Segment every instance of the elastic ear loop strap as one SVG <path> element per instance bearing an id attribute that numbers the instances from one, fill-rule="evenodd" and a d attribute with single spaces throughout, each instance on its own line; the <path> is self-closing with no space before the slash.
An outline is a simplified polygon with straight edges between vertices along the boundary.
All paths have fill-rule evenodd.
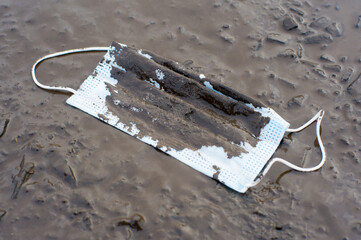
<path id="1" fill-rule="evenodd" d="M 304 172 L 308 172 L 315 171 L 321 168 L 324 164 L 326 160 L 326 153 L 321 137 L 321 124 L 325 111 L 321 110 L 311 119 L 306 123 L 300 127 L 295 129 L 289 129 L 285 131 L 288 132 L 297 132 L 301 131 L 317 120 L 316 129 L 316 134 L 321 153 L 322 158 L 318 165 L 308 168 L 303 168 L 293 164 L 281 158 L 272 158 L 266 167 L 263 171 L 258 177 L 258 178 L 250 187 L 257 185 L 270 169 L 274 163 L 278 162 L 283 164 L 295 170 Z"/>
<path id="2" fill-rule="evenodd" d="M 76 90 L 73 89 L 68 87 L 62 87 L 50 86 L 44 85 L 39 82 L 36 77 L 36 73 L 35 72 L 38 65 L 45 60 L 50 59 L 56 57 L 67 55 L 75 53 L 89 52 L 108 51 L 110 47 L 88 47 L 90 48 L 85 48 L 75 49 L 59 52 L 47 55 L 37 60 L 34 64 L 32 68 L 32 77 L 34 82 L 38 87 L 49 90 L 53 90 L 65 92 L 69 92 L 75 94 Z"/>

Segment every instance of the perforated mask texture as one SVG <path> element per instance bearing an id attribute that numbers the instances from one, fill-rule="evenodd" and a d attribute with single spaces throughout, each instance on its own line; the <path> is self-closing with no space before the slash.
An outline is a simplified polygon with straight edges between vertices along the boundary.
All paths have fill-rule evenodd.
<path id="1" fill-rule="evenodd" d="M 67 99 L 68 104 L 83 111 L 132 136 L 136 137 L 140 140 L 152 146 L 157 148 L 191 167 L 212 178 L 216 174 L 219 181 L 236 191 L 244 193 L 255 180 L 274 153 L 288 128 L 290 125 L 273 110 L 269 108 L 256 108 L 251 104 L 246 104 L 259 112 L 265 117 L 269 117 L 270 120 L 261 131 L 258 142 L 255 147 L 247 143 L 234 144 L 244 149 L 249 153 L 243 153 L 239 156 L 228 158 L 227 154 L 222 147 L 212 146 L 204 146 L 197 150 L 185 148 L 182 150 L 177 150 L 167 147 L 158 145 L 158 140 L 148 136 L 138 137 L 139 130 L 134 122 L 122 122 L 121 117 L 116 113 L 110 112 L 106 104 L 106 97 L 111 94 L 106 84 L 116 86 L 117 80 L 111 77 L 111 70 L 115 67 L 122 71 L 126 71 L 122 66 L 118 66 L 114 60 L 116 54 L 121 54 L 121 50 L 117 50 L 113 47 L 110 47 L 108 52 L 104 55 L 104 60 L 98 64 L 93 74 L 86 79 L 74 95 Z M 141 49 L 138 54 L 149 60 L 149 55 L 142 54 Z M 117 96 L 112 96 L 115 100 Z M 127 45 L 121 45 L 123 48 Z M 200 77 L 204 76 L 202 73 Z"/>

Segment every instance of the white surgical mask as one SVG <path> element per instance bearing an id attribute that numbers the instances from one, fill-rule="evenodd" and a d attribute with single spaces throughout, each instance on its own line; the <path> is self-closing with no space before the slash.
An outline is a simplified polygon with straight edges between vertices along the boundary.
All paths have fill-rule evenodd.
<path id="1" fill-rule="evenodd" d="M 151 53 L 135 49 L 115 42 L 108 48 L 101 47 L 78 49 L 48 55 L 40 59 L 33 65 L 32 72 L 33 80 L 39 87 L 50 90 L 55 90 L 74 93 L 67 101 L 68 104 L 85 112 L 118 129 L 160 150 L 208 176 L 212 177 L 238 192 L 245 192 L 248 188 L 257 184 L 275 162 L 279 162 L 299 171 L 313 171 L 321 168 L 326 159 L 326 154 L 320 135 L 320 126 L 324 111 L 320 111 L 310 120 L 298 129 L 289 129 L 290 124 L 281 117 L 272 109 L 246 96 L 209 79 L 203 74 L 197 75 L 184 69 L 176 63 L 162 58 Z M 82 84 L 78 90 L 64 87 L 54 87 L 46 86 L 38 82 L 35 74 L 35 70 L 38 64 L 47 59 L 63 55 L 88 51 L 107 51 L 103 59 L 98 65 L 94 71 Z M 278 147 L 286 132 L 298 132 L 317 120 L 316 134 L 323 157 L 317 166 L 310 168 L 301 168 L 283 159 L 271 157 Z"/>

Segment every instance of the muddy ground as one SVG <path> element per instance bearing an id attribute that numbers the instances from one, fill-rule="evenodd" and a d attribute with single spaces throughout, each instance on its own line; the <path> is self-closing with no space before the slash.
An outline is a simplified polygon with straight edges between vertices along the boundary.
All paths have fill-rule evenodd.
<path id="1" fill-rule="evenodd" d="M 361 0 L 338 1 L 314 0 L 266 0 L 262 2 L 249 0 L 150 1 L 40 0 L 0 0 L 0 239 L 350 239 L 361 239 L 361 147 L 361 82 L 359 78 L 361 62 Z M 327 162 L 320 171 L 305 174 L 291 171 L 286 166 L 276 165 L 259 185 L 243 194 L 235 192 L 174 159 L 78 110 L 68 106 L 65 102 L 69 95 L 41 90 L 32 82 L 30 70 L 35 60 L 46 54 L 74 48 L 94 46 L 109 46 L 113 40 L 142 49 L 146 49 L 202 72 L 219 82 L 256 99 L 273 108 L 294 126 L 302 124 L 320 109 L 327 111 L 322 126 L 322 134 L 328 155 Z M 44 63 L 38 69 L 38 77 L 43 83 L 77 88 L 94 69 L 103 53 L 93 53 L 68 56 Z M 285 139 L 275 154 L 302 166 L 314 166 L 320 159 L 319 149 L 315 145 L 315 125 L 302 132 Z"/>

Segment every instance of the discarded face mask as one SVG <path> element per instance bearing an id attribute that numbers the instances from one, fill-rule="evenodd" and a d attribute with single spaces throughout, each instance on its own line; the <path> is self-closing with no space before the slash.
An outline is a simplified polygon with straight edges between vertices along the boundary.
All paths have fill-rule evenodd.
<path id="1" fill-rule="evenodd" d="M 48 55 L 40 59 L 33 65 L 32 74 L 34 82 L 41 88 L 73 93 L 71 97 L 66 100 L 68 104 L 85 112 L 118 129 L 164 152 L 206 175 L 214 178 L 231 188 L 239 192 L 244 192 L 250 187 L 255 186 L 275 162 L 280 162 L 298 171 L 313 171 L 321 168 L 326 159 L 325 151 L 320 135 L 320 126 L 324 111 L 319 112 L 303 126 L 297 129 L 289 129 L 290 124 L 281 117 L 272 109 L 242 94 L 209 79 L 202 74 L 197 75 L 184 69 L 176 63 L 162 58 L 149 52 L 135 49 L 119 43 L 113 42 L 110 47 L 76 49 Z M 78 90 L 65 87 L 54 87 L 46 86 L 38 82 L 35 73 L 37 65 L 46 59 L 69 54 L 90 51 L 107 51 L 103 59 L 98 65 L 93 73 L 83 83 Z M 279 158 L 271 158 L 284 136 L 285 132 L 298 132 L 317 120 L 316 133 L 322 156 L 321 162 L 317 166 L 310 168 L 302 168 Z"/>

